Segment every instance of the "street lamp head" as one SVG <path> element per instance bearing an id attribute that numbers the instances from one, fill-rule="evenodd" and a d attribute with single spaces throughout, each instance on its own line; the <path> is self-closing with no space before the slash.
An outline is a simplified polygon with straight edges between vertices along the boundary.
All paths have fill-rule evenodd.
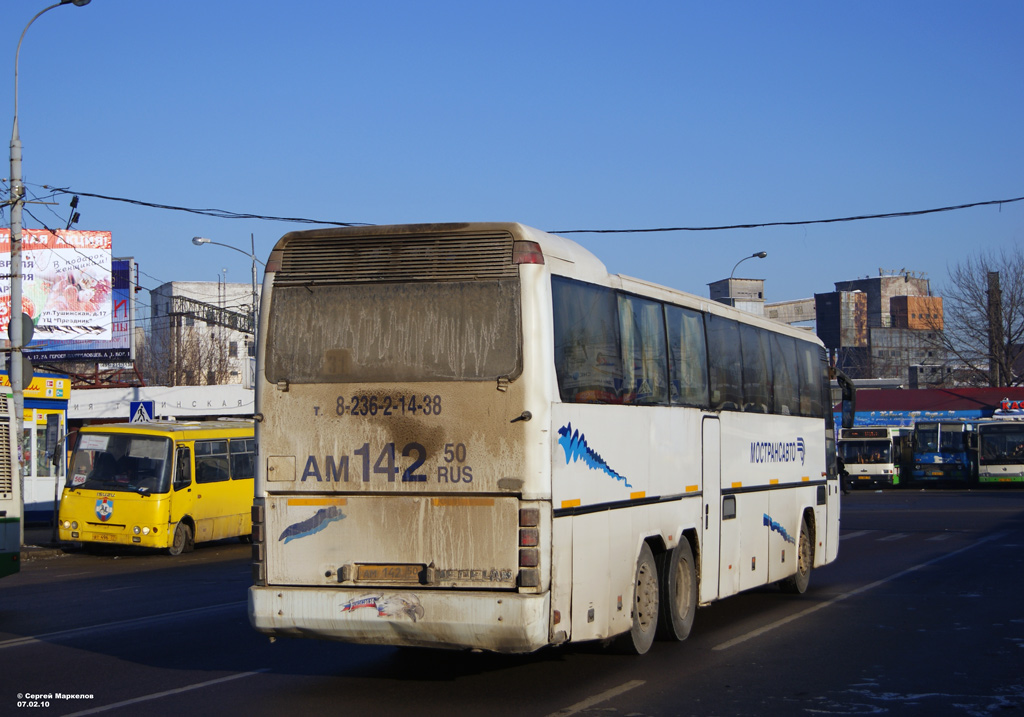
<path id="1" fill-rule="evenodd" d="M 740 260 L 734 265 L 733 270 L 730 275 L 730 279 L 734 278 L 736 269 L 741 263 L 751 258 L 764 258 L 768 255 L 766 251 L 761 251 L 753 254 Z"/>
<path id="2" fill-rule="evenodd" d="M 60 4 L 63 5 L 68 4 L 72 4 L 76 6 L 81 7 L 87 5 L 92 0 L 61 0 Z"/>
<path id="3" fill-rule="evenodd" d="M 211 240 L 207 238 L 199 236 L 192 237 L 192 243 L 195 245 L 200 246 L 211 242 Z"/>

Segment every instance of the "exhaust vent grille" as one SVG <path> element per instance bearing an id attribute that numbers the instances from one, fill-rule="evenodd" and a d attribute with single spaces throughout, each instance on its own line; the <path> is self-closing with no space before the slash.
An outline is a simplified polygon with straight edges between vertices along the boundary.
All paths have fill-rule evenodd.
<path id="1" fill-rule="evenodd" d="M 467 235 L 409 234 L 398 236 L 378 235 L 374 236 L 298 237 L 289 240 L 282 253 L 280 270 L 275 274 L 275 286 L 304 286 L 372 283 L 406 282 L 483 281 L 518 276 L 518 268 L 513 262 L 513 238 L 508 232 L 487 232 Z"/>

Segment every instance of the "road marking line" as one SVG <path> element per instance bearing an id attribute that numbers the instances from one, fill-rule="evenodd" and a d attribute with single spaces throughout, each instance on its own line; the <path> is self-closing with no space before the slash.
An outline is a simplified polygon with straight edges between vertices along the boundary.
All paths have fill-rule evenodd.
<path id="1" fill-rule="evenodd" d="M 945 534 L 938 535 L 927 539 L 927 541 L 931 541 L 933 542 L 940 541 L 944 541 L 952 537 L 952 534 L 947 533 Z"/>
<path id="2" fill-rule="evenodd" d="M 593 706 L 600 703 L 622 694 L 635 688 L 643 685 L 646 681 L 638 680 L 634 680 L 593 696 L 580 702 L 552 713 L 547 717 L 565 717 L 576 714 Z"/>
<path id="3" fill-rule="evenodd" d="M 844 540 L 859 537 L 870 534 L 877 531 L 871 530 L 860 530 L 840 535 L 840 540 Z"/>
<path id="4" fill-rule="evenodd" d="M 752 639 L 799 619 L 844 600 L 866 592 L 911 573 L 977 547 L 983 544 L 1006 536 L 1008 532 L 1001 532 L 982 539 L 972 544 L 903 570 L 887 577 L 842 594 L 792 615 L 722 643 L 712 648 L 713 651 L 725 650 Z"/>
<path id="5" fill-rule="evenodd" d="M 879 538 L 877 542 L 886 542 L 900 540 L 909 536 L 909 533 L 896 533 L 883 538 Z"/>
<path id="6" fill-rule="evenodd" d="M 245 601 L 237 602 L 190 609 L 152 616 L 143 617 L 60 631 L 0 641 L 0 649 L 22 646 L 50 640 L 57 640 L 103 630 L 141 625 L 151 626 L 153 622 L 186 615 L 193 615 L 205 612 L 211 612 L 229 608 L 235 608 L 246 603 Z"/>
<path id="7" fill-rule="evenodd" d="M 81 717 L 88 715 L 96 714 L 119 708 L 190 691 L 270 671 L 268 667 L 258 670 L 240 673 L 182 687 L 142 696 L 124 701 L 90 709 L 66 714 L 62 717 Z"/>

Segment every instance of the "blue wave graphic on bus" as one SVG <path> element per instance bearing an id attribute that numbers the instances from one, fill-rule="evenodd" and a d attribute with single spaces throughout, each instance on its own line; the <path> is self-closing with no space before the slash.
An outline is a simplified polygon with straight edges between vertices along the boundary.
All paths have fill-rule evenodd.
<path id="1" fill-rule="evenodd" d="M 773 531 L 778 532 L 785 541 L 792 544 L 796 544 L 796 541 L 781 524 L 772 519 L 768 514 L 763 514 L 763 525 L 770 528 Z"/>
<path id="2" fill-rule="evenodd" d="M 279 541 L 283 540 L 286 544 L 292 540 L 309 536 L 321 531 L 330 523 L 347 517 L 338 506 L 330 506 L 320 510 L 310 518 L 293 524 L 285 529 L 279 537 Z"/>
<path id="3" fill-rule="evenodd" d="M 559 437 L 558 442 L 565 452 L 567 465 L 581 459 L 590 469 L 601 471 L 621 482 L 628 488 L 633 487 L 626 478 L 611 468 L 600 455 L 590 448 L 587 444 L 585 436 L 572 429 L 571 423 L 558 429 Z"/>

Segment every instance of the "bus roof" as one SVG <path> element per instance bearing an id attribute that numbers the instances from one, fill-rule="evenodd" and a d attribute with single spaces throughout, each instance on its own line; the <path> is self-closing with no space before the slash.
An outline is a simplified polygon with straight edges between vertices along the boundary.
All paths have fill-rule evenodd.
<path id="1" fill-rule="evenodd" d="M 610 274 L 605 264 L 587 249 L 573 240 L 516 222 L 469 222 L 465 223 L 447 223 L 340 227 L 290 232 L 281 237 L 273 249 L 273 253 L 283 252 L 294 241 L 326 240 L 364 237 L 421 236 L 425 239 L 436 239 L 438 235 L 506 232 L 515 240 L 536 242 L 540 246 L 546 264 L 553 274 L 569 277 L 647 296 L 664 301 L 762 326 L 778 333 L 787 334 L 803 340 L 822 345 L 813 331 L 794 327 L 687 292 L 619 274 Z"/>
<path id="2" fill-rule="evenodd" d="M 191 434 L 214 431 L 235 431 L 243 433 L 254 433 L 254 422 L 250 420 L 217 420 L 215 421 L 158 421 L 141 423 L 123 423 L 90 425 L 82 427 L 79 431 L 89 433 L 130 433 L 152 435 L 160 435 L 177 434 L 181 437 L 186 437 Z"/>

